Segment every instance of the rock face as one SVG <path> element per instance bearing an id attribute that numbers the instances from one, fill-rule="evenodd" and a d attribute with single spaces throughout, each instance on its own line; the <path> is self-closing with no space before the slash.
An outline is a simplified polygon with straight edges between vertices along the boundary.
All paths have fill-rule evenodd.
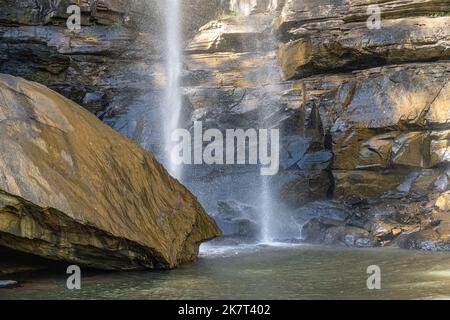
<path id="1" fill-rule="evenodd" d="M 449 3 L 441 0 L 374 1 L 350 0 L 233 0 L 227 1 L 185 0 L 185 14 L 194 18 L 185 20 L 186 44 L 182 82 L 184 97 L 182 126 L 191 130 L 194 121 L 202 121 L 204 129 L 277 128 L 281 130 L 281 172 L 269 182 L 279 207 L 278 228 L 285 238 L 296 237 L 301 233 L 306 241 L 351 246 L 397 245 L 406 248 L 448 250 L 448 222 L 450 100 Z M 160 12 L 154 2 L 137 0 L 133 1 L 83 1 L 83 30 L 76 35 L 63 28 L 65 12 L 43 1 L 6 1 L 8 10 L 0 12 L 0 71 L 17 75 L 46 84 L 94 112 L 105 122 L 158 155 L 161 150 L 158 133 L 162 131 L 156 115 L 162 102 L 161 92 L 164 86 Z M 243 232 L 246 238 L 254 238 L 259 212 L 260 179 L 257 167 L 197 166 L 184 174 L 186 183 L 211 214 L 224 220 L 231 236 Z M 368 5 L 378 5 L 381 10 L 381 29 L 367 28 Z M 233 216 L 224 217 L 224 212 L 233 212 Z M 145 10 L 145 2 L 153 10 Z"/>
<path id="2" fill-rule="evenodd" d="M 267 124 L 282 129 L 282 169 L 273 186 L 281 185 L 281 201 L 290 207 L 299 226 L 304 225 L 302 235 L 307 242 L 363 247 L 395 244 L 406 248 L 447 249 L 446 192 L 450 188 L 448 183 L 449 161 L 450 97 L 449 93 L 450 65 L 447 61 L 449 55 L 448 6 L 439 1 L 390 1 L 380 4 L 383 19 L 381 31 L 367 28 L 367 7 L 376 2 L 340 1 L 292 1 L 285 2 L 281 11 L 258 10 L 258 1 L 247 2 L 256 5 L 249 15 L 233 15 L 205 25 L 187 46 L 187 62 L 186 93 L 197 119 L 219 126 L 259 126 L 262 112 Z M 279 48 L 275 50 L 271 24 L 273 20 Z M 339 219 L 322 214 L 329 211 L 339 212 Z M 438 215 L 436 203 L 444 203 Z M 323 202 L 328 197 L 338 202 Z"/>
<path id="3" fill-rule="evenodd" d="M 449 63 L 444 62 L 429 64 L 408 64 L 400 66 L 389 66 L 327 77 L 312 77 L 298 80 L 304 88 L 308 106 L 312 110 L 317 110 L 322 130 L 331 139 L 334 156 L 332 165 L 336 196 L 346 196 L 357 195 L 365 197 L 379 196 L 388 190 L 397 189 L 407 192 L 419 191 L 426 192 L 427 188 L 437 183 L 448 167 L 448 133 L 450 114 L 448 95 Z M 428 185 L 421 184 L 421 190 L 414 188 L 415 181 L 425 176 L 429 177 Z"/>
<path id="4" fill-rule="evenodd" d="M 236 238 L 241 243 L 244 241 L 252 242 L 257 241 L 261 228 L 258 224 L 259 220 L 257 210 L 253 207 L 232 201 L 228 202 L 223 201 L 219 201 L 218 206 L 218 213 L 215 217 L 216 221 L 224 225 L 228 236 Z"/>
<path id="5" fill-rule="evenodd" d="M 69 100 L 39 84 L 6 75 L 0 75 L 0 212 L 0 246 L 54 260 L 59 260 L 102 269 L 171 268 L 183 262 L 195 260 L 201 242 L 219 235 L 220 231 L 191 193 L 177 181 L 170 177 L 163 167 L 150 155 L 140 147 L 102 123 L 93 115 Z"/>
<path id="6" fill-rule="evenodd" d="M 183 79 L 183 84 L 188 113 L 186 127 L 191 129 L 193 121 L 201 121 L 205 129 L 217 129 L 224 133 L 231 128 L 246 130 L 271 128 L 281 130 L 280 170 L 279 175 L 270 181 L 274 194 L 279 195 L 286 184 L 298 181 L 299 170 L 289 170 L 303 155 L 308 147 L 308 143 L 302 135 L 299 110 L 301 101 L 293 82 L 286 82 L 282 80 L 276 52 L 277 40 L 272 26 L 278 7 L 269 6 L 270 1 L 233 1 L 234 12 L 230 12 L 202 27 L 186 46 L 185 64 L 186 68 Z M 226 219 L 221 226 L 229 231 L 228 235 L 233 236 L 240 232 L 229 224 L 247 224 L 244 228 L 254 235 L 249 238 L 256 242 L 260 237 L 260 232 L 255 232 L 255 228 L 261 230 L 261 178 L 258 165 L 240 166 L 205 167 L 195 170 L 187 184 L 197 193 L 209 212 L 217 213 L 218 220 L 223 217 L 224 203 L 235 203 L 246 204 L 246 210 L 233 210 L 240 213 L 230 221 Z M 307 171 L 302 181 L 317 182 L 317 189 L 321 189 L 321 171 Z M 279 213 L 276 229 L 284 229 L 291 221 Z M 280 205 L 279 212 L 285 212 L 283 206 L 285 201 L 277 201 Z M 283 238 L 289 238 L 291 232 L 284 231 Z M 319 198 L 326 194 L 327 185 L 325 191 L 321 190 Z M 249 241 L 248 234 L 245 234 L 243 241 Z M 224 185 L 234 186 L 223 191 Z M 214 190 L 213 194 L 201 190 Z M 256 211 L 254 215 L 249 217 L 250 211 Z M 292 234 L 299 233 L 298 227 Z M 312 159 L 310 166 L 314 166 Z"/>
<path id="7" fill-rule="evenodd" d="M 164 2 L 153 0 L 84 0 L 80 1 L 62 0 L 51 1 L 43 0 L 22 0 L 18 1 L 0 0 L 0 72 L 20 76 L 46 85 L 102 117 L 118 115 L 140 103 L 140 97 L 151 92 L 157 97 L 163 84 L 164 46 L 161 35 L 165 33 L 163 18 L 165 14 Z M 187 38 L 191 32 L 216 16 L 221 11 L 220 0 L 190 0 L 183 2 L 183 23 Z M 82 15 L 82 29 L 77 32 L 71 32 L 66 26 L 66 21 L 69 16 L 65 11 L 72 2 L 80 6 Z"/>
<path id="8" fill-rule="evenodd" d="M 280 47 L 279 53 L 285 78 L 289 79 L 313 74 L 345 69 L 350 70 L 389 64 L 422 61 L 432 61 L 449 57 L 448 45 L 450 40 L 448 4 L 438 0 L 434 1 L 386 1 L 380 4 L 376 1 L 340 0 L 326 1 L 322 0 L 294 1 L 287 2 L 277 23 L 283 43 Z M 382 14 L 381 29 L 367 28 L 368 5 L 377 5 Z"/>
<path id="9" fill-rule="evenodd" d="M 308 241 L 329 243 L 339 242 L 349 246 L 384 245 L 395 244 L 405 248 L 416 248 L 432 250 L 448 250 L 447 208 L 439 209 L 439 204 L 444 203 L 449 189 L 449 160 L 450 97 L 449 93 L 450 65 L 447 61 L 449 52 L 448 5 L 438 1 L 388 1 L 384 3 L 352 1 L 294 1 L 286 3 L 276 23 L 280 41 L 278 52 L 284 79 L 294 81 L 300 90 L 306 119 L 319 130 L 306 133 L 319 143 L 318 148 L 331 151 L 334 155 L 328 166 L 333 197 L 343 204 L 342 212 L 345 217 L 336 221 L 319 215 L 306 224 L 303 232 Z M 378 4 L 382 13 L 381 29 L 370 29 L 365 25 L 368 18 L 367 9 L 370 4 Z M 344 231 L 351 239 L 356 234 L 365 241 L 359 242 L 347 241 L 339 235 Z"/>

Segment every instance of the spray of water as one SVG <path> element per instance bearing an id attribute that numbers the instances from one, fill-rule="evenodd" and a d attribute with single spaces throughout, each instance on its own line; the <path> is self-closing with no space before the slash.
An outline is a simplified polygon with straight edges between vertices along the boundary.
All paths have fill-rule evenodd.
<path id="1" fill-rule="evenodd" d="M 278 6 L 278 0 L 270 0 L 267 8 L 270 12 L 271 11 L 277 10 Z"/>
<path id="2" fill-rule="evenodd" d="M 238 14 L 246 16 L 249 16 L 254 8 L 257 6 L 257 0 L 231 0 L 230 3 L 230 10 Z"/>
<path id="3" fill-rule="evenodd" d="M 261 229 L 260 242 L 264 244 L 269 244 L 273 242 L 275 237 L 274 228 L 274 219 L 275 209 L 273 204 L 273 200 L 272 191 L 270 185 L 270 181 L 268 176 L 261 176 L 261 198 L 260 202 L 261 206 L 260 208 L 261 220 Z"/>
<path id="4" fill-rule="evenodd" d="M 166 0 L 166 82 L 165 103 L 162 111 L 164 126 L 164 140 L 166 164 L 168 171 L 175 177 L 180 179 L 182 174 L 181 170 L 181 166 L 177 166 L 172 159 L 172 152 L 174 144 L 171 138 L 173 132 L 178 128 L 182 106 L 182 95 L 180 82 L 182 67 L 182 36 L 180 18 L 181 20 L 181 0 Z"/>
<path id="5" fill-rule="evenodd" d="M 259 3 L 264 2 L 265 5 L 267 5 L 266 10 L 271 11 L 276 10 L 278 6 L 278 0 L 230 0 L 230 11 L 234 12 L 240 15 L 247 16 L 249 16 L 252 12 L 258 5 Z"/>
<path id="6" fill-rule="evenodd" d="M 260 229 L 260 243 L 271 244 L 276 236 L 276 220 L 274 216 L 276 213 L 276 209 L 274 205 L 273 193 L 273 189 L 271 185 L 271 178 L 268 176 L 261 176 L 260 181 L 260 195 L 258 200 L 261 231 Z M 278 6 L 278 0 L 230 0 L 230 10 L 241 16 L 249 16 L 257 10 L 254 9 L 262 9 L 267 12 L 276 10 Z M 256 82 L 258 86 L 264 87 L 268 84 L 268 80 L 274 72 L 279 72 L 267 66 L 261 66 L 257 76 Z M 262 107 L 259 113 L 259 123 L 261 127 L 269 125 L 265 121 L 266 115 L 264 111 L 266 108 Z M 272 34 L 270 39 L 266 39 L 267 43 L 273 46 L 274 50 L 276 46 L 276 39 Z M 258 148 L 262 148 L 261 144 Z"/>

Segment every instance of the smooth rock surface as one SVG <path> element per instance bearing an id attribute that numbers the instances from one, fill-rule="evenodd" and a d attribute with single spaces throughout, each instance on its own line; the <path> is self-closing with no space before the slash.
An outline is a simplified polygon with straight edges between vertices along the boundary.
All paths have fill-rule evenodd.
<path id="1" fill-rule="evenodd" d="M 201 242 L 220 235 L 219 229 L 190 192 L 177 181 L 169 176 L 165 169 L 149 154 L 140 147 L 102 123 L 93 115 L 74 103 L 41 85 L 6 75 L 0 75 L 0 209 L 0 245 L 17 251 L 30 253 L 49 259 L 66 261 L 103 269 L 170 268 L 195 259 Z"/>

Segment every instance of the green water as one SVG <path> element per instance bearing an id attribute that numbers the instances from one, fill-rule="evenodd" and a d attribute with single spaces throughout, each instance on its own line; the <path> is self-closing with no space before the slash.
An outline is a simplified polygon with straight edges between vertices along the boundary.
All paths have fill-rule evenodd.
<path id="1" fill-rule="evenodd" d="M 204 249 L 198 262 L 185 265 L 176 270 L 161 272 L 95 273 L 83 274 L 81 291 L 71 291 L 66 288 L 66 274 L 41 274 L 28 279 L 20 288 L 0 290 L 0 299 L 443 299 L 450 298 L 450 253 L 431 253 L 390 249 L 377 249 L 363 250 L 301 246 L 271 246 L 267 247 L 256 246 L 231 248 L 218 247 Z M 368 277 L 366 270 L 369 265 L 378 265 L 381 269 L 382 289 L 373 291 L 367 289 L 366 281 Z"/>

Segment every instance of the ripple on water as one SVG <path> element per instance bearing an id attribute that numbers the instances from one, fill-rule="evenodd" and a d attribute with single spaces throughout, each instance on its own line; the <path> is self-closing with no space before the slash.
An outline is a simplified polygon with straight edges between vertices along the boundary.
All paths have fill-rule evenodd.
<path id="1" fill-rule="evenodd" d="M 65 289 L 66 274 L 57 275 L 53 274 L 41 275 L 36 278 L 27 279 L 22 287 L 4 291 L 0 290 L 0 299 L 193 299 L 371 299 L 447 299 L 450 294 L 450 253 L 428 253 L 387 249 L 350 249 L 278 244 L 263 245 L 215 246 L 208 245 L 202 246 L 199 260 L 171 271 L 166 271 L 83 274 L 82 291 L 75 292 Z M 369 265 L 379 265 L 382 272 L 382 291 L 371 291 L 366 288 L 367 276 L 366 270 Z"/>

